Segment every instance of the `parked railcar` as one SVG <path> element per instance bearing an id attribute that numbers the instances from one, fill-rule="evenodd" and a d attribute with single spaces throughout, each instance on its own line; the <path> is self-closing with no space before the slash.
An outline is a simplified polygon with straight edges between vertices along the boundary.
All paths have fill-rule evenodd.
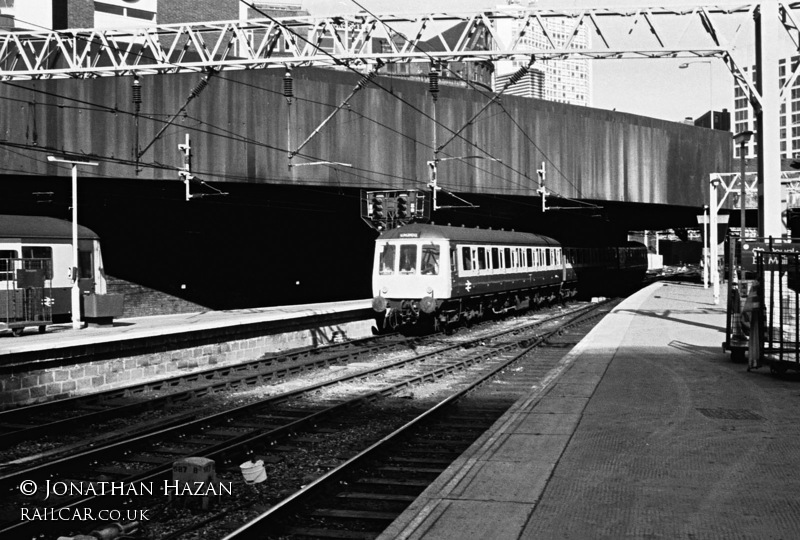
<path id="1" fill-rule="evenodd" d="M 615 289 L 622 283 L 641 281 L 647 266 L 645 245 L 631 243 L 618 247 L 562 247 L 555 239 L 531 233 L 422 224 L 412 224 L 384 232 L 376 241 L 372 281 L 374 310 L 381 329 L 415 326 L 428 320 L 433 328 L 442 327 L 483 318 L 490 314 L 497 314 L 526 309 L 542 303 L 568 299 L 577 295 L 581 284 L 584 292 Z"/>
<path id="2" fill-rule="evenodd" d="M 644 278 L 648 269 L 648 251 L 645 245 L 637 242 L 628 242 L 623 246 L 616 248 L 618 253 L 617 264 L 612 270 L 612 279 L 619 290 L 624 291 L 630 288 L 630 286 L 640 283 Z"/>
<path id="3" fill-rule="evenodd" d="M 559 243 L 551 238 L 529 233 L 484 229 L 475 229 L 423 224 L 412 224 L 385 232 L 376 241 L 373 280 L 373 307 L 384 327 L 393 328 L 415 324 L 428 317 L 435 328 L 482 318 L 491 313 L 496 314 L 525 309 L 544 302 L 572 297 L 576 294 L 577 280 L 573 267 L 566 259 Z"/>
<path id="4" fill-rule="evenodd" d="M 575 270 L 579 284 L 579 294 L 583 296 L 604 296 L 623 293 L 643 280 L 647 271 L 648 263 L 646 246 L 637 242 L 627 242 L 621 246 L 563 247 L 567 260 Z"/>
<path id="5" fill-rule="evenodd" d="M 0 215 L 0 330 L 8 329 L 18 336 L 26 326 L 38 326 L 40 331 L 44 331 L 48 323 L 68 321 L 71 317 L 72 259 L 72 226 L 70 222 L 54 218 L 35 216 Z M 98 235 L 86 227 L 78 226 L 78 255 L 77 278 L 81 295 L 104 295 L 107 287 Z"/>

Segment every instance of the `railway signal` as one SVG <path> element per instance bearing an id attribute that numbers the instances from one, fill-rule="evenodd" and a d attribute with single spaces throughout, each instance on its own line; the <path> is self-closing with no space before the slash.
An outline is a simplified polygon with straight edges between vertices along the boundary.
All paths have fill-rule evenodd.
<path id="1" fill-rule="evenodd" d="M 397 215 L 398 219 L 407 219 L 409 216 L 408 195 L 404 194 L 399 194 L 396 200 L 396 205 Z"/>
<path id="2" fill-rule="evenodd" d="M 425 192 L 420 190 L 400 191 L 384 190 L 386 191 L 368 191 L 362 192 L 361 201 L 361 218 L 373 228 L 379 231 L 383 231 L 414 222 L 427 222 L 430 218 L 430 211 Z"/>
<path id="3" fill-rule="evenodd" d="M 386 217 L 384 205 L 384 195 L 375 195 L 372 200 L 372 218 L 375 219 L 381 220 Z"/>

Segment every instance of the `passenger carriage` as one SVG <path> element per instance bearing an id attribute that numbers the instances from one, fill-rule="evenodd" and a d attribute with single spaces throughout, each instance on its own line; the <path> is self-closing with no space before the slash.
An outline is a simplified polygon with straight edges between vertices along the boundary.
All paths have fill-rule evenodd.
<path id="1" fill-rule="evenodd" d="M 0 330 L 9 329 L 18 336 L 26 326 L 36 326 L 43 332 L 49 323 L 67 321 L 71 319 L 72 257 L 72 226 L 70 222 L 54 218 L 35 216 L 0 215 Z M 107 285 L 104 273 L 99 236 L 86 227 L 78 226 L 78 256 L 77 279 L 82 298 L 92 295 L 105 295 Z"/>
<path id="2" fill-rule="evenodd" d="M 566 258 L 559 243 L 551 238 L 530 233 L 421 224 L 412 224 L 385 232 L 376 241 L 373 280 L 373 307 L 386 327 L 393 328 L 417 323 L 421 318 L 429 318 L 435 327 L 481 318 L 489 314 L 497 314 L 524 309 L 543 302 L 569 298 L 576 293 L 577 278 L 571 263 Z"/>

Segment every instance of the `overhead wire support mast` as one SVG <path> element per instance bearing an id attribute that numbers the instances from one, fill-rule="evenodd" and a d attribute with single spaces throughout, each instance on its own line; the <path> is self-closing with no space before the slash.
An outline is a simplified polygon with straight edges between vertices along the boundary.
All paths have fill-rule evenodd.
<path id="1" fill-rule="evenodd" d="M 537 192 L 541 197 L 542 207 L 542 211 L 543 213 L 549 210 L 575 210 L 579 209 L 583 210 L 590 209 L 599 209 L 603 207 L 589 203 L 582 203 L 582 206 L 566 207 L 568 206 L 546 207 L 546 197 L 553 194 L 548 192 L 545 186 L 546 171 L 545 166 L 545 162 L 542 162 L 541 168 L 536 170 L 539 180 L 539 184 Z"/>
<path id="2" fill-rule="evenodd" d="M 189 201 L 194 198 L 216 195 L 228 195 L 228 193 L 220 190 L 212 186 L 201 180 L 197 180 L 192 174 L 191 169 L 191 155 L 190 135 L 187 133 L 185 137 L 185 143 L 178 145 L 179 150 L 184 153 L 184 163 L 183 168 L 179 170 L 179 175 L 184 183 L 185 185 L 185 200 Z M 210 194 L 192 194 L 190 184 L 193 179 L 200 183 L 217 192 L 216 193 Z"/>
<path id="3" fill-rule="evenodd" d="M 141 90 L 141 84 L 138 76 L 134 76 L 134 80 L 132 84 L 132 101 L 134 105 L 135 137 L 134 147 L 135 167 L 135 174 L 138 175 L 141 170 L 139 164 L 140 155 L 139 150 L 139 118 L 142 100 Z"/>
<path id="4" fill-rule="evenodd" d="M 432 160 L 428 161 L 429 171 L 429 181 L 428 185 L 431 189 L 432 195 L 432 210 L 468 208 L 479 208 L 479 205 L 475 205 L 449 191 L 445 190 L 438 186 L 438 162 L 454 160 L 487 159 L 494 161 L 501 162 L 501 160 L 494 158 L 486 158 L 482 156 L 462 156 L 458 157 L 451 157 Z M 437 204 L 437 195 L 438 191 L 444 191 L 449 195 L 466 204 L 463 205 L 450 205 L 442 206 Z"/>
<path id="5" fill-rule="evenodd" d="M 318 43 L 331 39 L 337 45 L 333 55 L 338 62 L 428 62 L 433 58 L 443 61 L 490 61 L 535 55 L 539 61 L 569 57 L 592 59 L 615 58 L 672 58 L 684 52 L 687 57 L 727 56 L 735 45 L 737 36 L 720 26 L 718 19 L 752 15 L 765 0 L 733 6 L 699 2 L 684 9 L 640 6 L 635 9 L 602 7 L 586 8 L 544 8 L 515 6 L 514 10 L 480 10 L 446 13 L 421 10 L 415 13 L 373 15 L 365 12 L 345 15 L 270 18 L 253 2 L 239 0 L 265 17 L 257 19 L 155 25 L 133 29 L 91 29 L 0 32 L 0 80 L 26 80 L 44 78 L 89 78 L 98 76 L 192 72 L 204 69 L 224 70 L 259 69 L 292 65 L 330 65 L 331 58 L 313 47 L 302 46 L 299 42 Z M 569 22 L 567 32 L 574 35 L 574 29 L 584 25 L 599 36 L 592 48 L 581 49 L 572 40 L 563 47 L 550 41 L 521 52 L 515 33 L 506 41 L 492 39 L 488 46 L 484 40 L 471 38 L 483 32 L 495 36 L 498 21 L 518 20 L 520 29 L 542 26 L 546 19 L 561 19 Z M 463 35 L 437 51 L 419 52 L 416 46 L 440 34 L 438 28 L 464 23 Z M 408 47 L 393 43 L 384 26 L 390 23 L 403 24 L 413 38 Z M 632 26 L 651 30 L 647 42 L 643 44 L 637 31 L 622 35 L 614 29 L 623 21 L 632 21 Z M 355 38 L 343 44 L 338 33 L 342 19 L 357 30 Z M 365 44 L 389 37 L 389 50 L 371 53 Z M 685 28 L 698 21 L 705 32 L 686 33 Z M 798 6 L 791 2 L 783 9 L 789 13 Z"/>

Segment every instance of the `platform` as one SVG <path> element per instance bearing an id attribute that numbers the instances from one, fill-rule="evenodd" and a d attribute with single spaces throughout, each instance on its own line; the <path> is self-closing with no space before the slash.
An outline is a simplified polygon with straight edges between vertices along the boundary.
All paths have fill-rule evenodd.
<path id="1" fill-rule="evenodd" d="M 796 466 L 800 457 L 800 377 L 774 378 L 767 369 L 748 372 L 745 364 L 734 364 L 720 346 L 725 337 L 725 304 L 714 305 L 712 291 L 700 285 L 662 282 L 651 285 L 627 299 L 597 325 L 551 373 L 547 383 L 519 401 L 388 528 L 380 539 L 460 539 L 713 538 L 796 538 L 800 533 L 800 469 Z"/>
<path id="2" fill-rule="evenodd" d="M 128 341 L 138 339 L 220 329 L 252 324 L 259 324 L 280 321 L 285 322 L 350 312 L 363 311 L 371 315 L 371 301 L 367 299 L 339 302 L 256 308 L 236 310 L 213 311 L 132 318 L 115 320 L 113 324 L 104 326 L 84 326 L 74 330 L 71 323 L 48 325 L 45 333 L 39 334 L 35 328 L 27 328 L 21 337 L 13 337 L 10 331 L 0 332 L 0 356 L 32 351 L 92 344 Z"/>
<path id="3" fill-rule="evenodd" d="M 303 349 L 371 336 L 374 317 L 370 300 L 353 301 L 168 315 L 116 320 L 113 325 L 75 329 L 69 324 L 48 326 L 46 333 L 40 334 L 34 329 L 26 329 L 22 336 L 15 337 L 9 332 L 0 332 L 0 408 L 119 388 L 142 382 L 255 360 L 289 349 Z"/>

